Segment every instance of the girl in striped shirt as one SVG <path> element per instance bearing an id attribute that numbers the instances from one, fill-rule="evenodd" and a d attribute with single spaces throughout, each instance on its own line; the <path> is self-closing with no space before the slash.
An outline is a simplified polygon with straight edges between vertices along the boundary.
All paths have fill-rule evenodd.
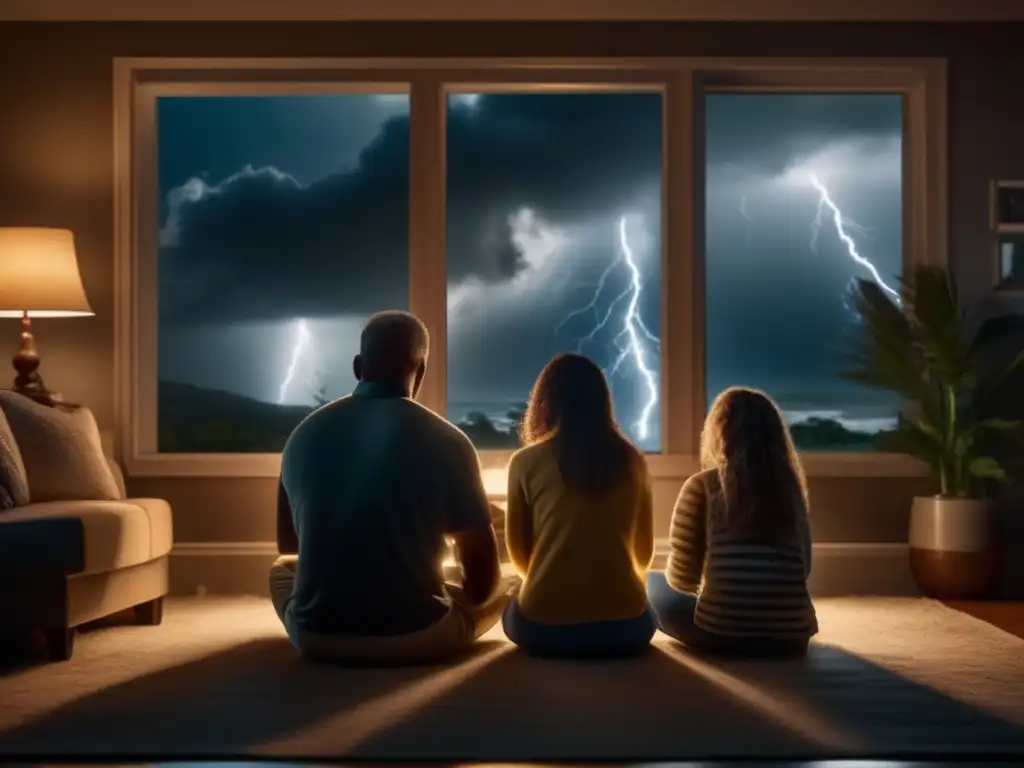
<path id="1" fill-rule="evenodd" d="M 660 629 L 691 648 L 754 654 L 797 653 L 805 651 L 810 638 L 818 631 L 815 611 L 806 585 L 812 563 L 806 482 L 784 418 L 775 403 L 763 392 L 735 386 L 719 394 L 708 413 L 701 439 L 701 472 L 687 479 L 678 496 L 671 523 L 670 553 L 665 572 L 650 572 L 647 582 L 648 596 Z"/>

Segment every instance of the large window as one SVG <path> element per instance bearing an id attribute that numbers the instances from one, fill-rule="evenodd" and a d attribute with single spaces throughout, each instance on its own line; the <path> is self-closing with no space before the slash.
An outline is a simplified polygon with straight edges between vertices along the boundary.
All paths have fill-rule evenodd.
<path id="1" fill-rule="evenodd" d="M 848 289 L 860 277 L 896 290 L 908 266 L 945 262 L 945 70 L 942 62 L 715 59 L 531 60 L 117 59 L 115 97 L 118 406 L 121 455 L 133 474 L 276 476 L 287 435 L 317 405 L 353 390 L 352 362 L 366 316 L 386 308 L 410 309 L 430 332 L 430 363 L 418 400 L 469 434 L 497 490 L 532 386 L 544 365 L 558 352 L 579 350 L 606 371 L 620 425 L 645 453 L 654 476 L 678 479 L 697 469 L 701 428 L 709 402 L 730 384 L 764 388 L 785 410 L 810 474 L 917 474 L 918 466 L 873 450 L 905 403 L 842 381 L 839 347 L 857 321 L 848 306 Z M 1001 272 L 1015 279 L 1021 262 L 1015 228 L 1000 243 Z"/>
<path id="2" fill-rule="evenodd" d="M 662 95 L 658 92 L 452 94 L 447 107 L 447 215 L 448 415 L 483 449 L 517 448 L 516 430 L 535 377 L 554 354 L 567 350 L 587 354 L 606 370 L 619 422 L 637 444 L 651 453 L 660 449 L 660 374 Z"/>
<path id="3" fill-rule="evenodd" d="M 157 421 L 158 450 L 165 453 L 267 453 L 280 451 L 292 429 L 319 403 L 352 391 L 352 362 L 364 317 L 378 310 L 408 306 L 408 98 L 407 94 L 360 95 L 163 97 L 157 101 L 159 215 Z"/>
<path id="4" fill-rule="evenodd" d="M 787 416 L 798 448 L 809 450 L 868 450 L 877 444 L 878 434 L 893 426 L 902 403 L 893 396 L 844 382 L 839 376 L 838 347 L 856 319 L 846 299 L 853 280 L 873 279 L 898 301 L 903 261 L 903 105 L 901 96 L 888 94 L 710 93 L 705 98 L 705 133 L 706 391 L 709 402 L 724 388 L 736 384 L 762 388 L 774 397 Z"/>

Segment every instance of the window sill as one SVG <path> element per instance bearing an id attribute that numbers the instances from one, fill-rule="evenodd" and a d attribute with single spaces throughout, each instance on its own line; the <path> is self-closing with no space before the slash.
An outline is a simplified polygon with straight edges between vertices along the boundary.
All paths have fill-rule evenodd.
<path id="1" fill-rule="evenodd" d="M 127 457 L 125 462 L 128 475 L 134 477 L 276 478 L 280 475 L 280 454 L 149 454 Z M 802 456 L 807 476 L 813 478 L 844 477 L 879 478 L 927 478 L 927 467 L 916 460 L 900 454 L 866 453 L 809 453 Z M 681 455 L 648 455 L 647 460 L 652 477 L 656 480 L 681 482 L 700 469 L 698 457 Z M 507 453 L 487 452 L 481 458 L 485 488 L 492 499 L 505 496 Z"/>

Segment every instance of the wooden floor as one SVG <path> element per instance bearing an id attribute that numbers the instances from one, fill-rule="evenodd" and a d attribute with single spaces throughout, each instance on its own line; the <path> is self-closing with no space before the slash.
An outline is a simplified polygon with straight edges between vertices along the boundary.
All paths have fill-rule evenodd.
<path id="1" fill-rule="evenodd" d="M 1024 602 L 1016 601 L 999 601 L 985 602 L 963 601 L 949 601 L 946 605 L 993 625 L 1024 640 Z"/>

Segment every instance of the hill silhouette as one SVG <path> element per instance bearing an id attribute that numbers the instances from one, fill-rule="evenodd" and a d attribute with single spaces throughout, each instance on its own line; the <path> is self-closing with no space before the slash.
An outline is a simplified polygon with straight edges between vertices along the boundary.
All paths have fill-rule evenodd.
<path id="1" fill-rule="evenodd" d="M 161 381 L 158 386 L 158 451 L 168 453 L 280 453 L 291 431 L 315 408 L 311 406 L 277 405 L 228 392 L 175 382 Z"/>

